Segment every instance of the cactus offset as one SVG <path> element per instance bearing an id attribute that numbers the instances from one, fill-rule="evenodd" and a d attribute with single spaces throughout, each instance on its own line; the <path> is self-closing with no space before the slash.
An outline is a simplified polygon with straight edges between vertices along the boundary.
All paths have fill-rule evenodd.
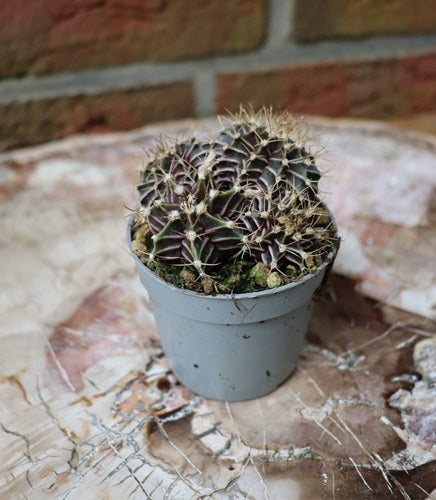
<path id="1" fill-rule="evenodd" d="M 328 255 L 335 251 L 338 241 L 334 228 L 327 213 L 317 197 L 320 174 L 315 164 L 315 158 L 304 146 L 291 138 L 293 130 L 286 116 L 278 117 L 265 110 L 257 114 L 250 114 L 242 109 L 238 116 L 229 118 L 227 123 L 213 140 L 201 141 L 193 137 L 170 147 L 159 146 L 142 171 L 138 189 L 141 206 L 135 216 L 135 229 L 139 229 L 142 245 L 136 252 L 146 264 L 153 268 L 158 264 L 187 269 L 201 279 L 212 279 L 219 284 L 222 265 L 243 260 L 254 266 L 259 262 L 275 275 L 268 281 L 273 287 L 315 270 Z M 278 279 L 279 272 L 284 279 Z"/>

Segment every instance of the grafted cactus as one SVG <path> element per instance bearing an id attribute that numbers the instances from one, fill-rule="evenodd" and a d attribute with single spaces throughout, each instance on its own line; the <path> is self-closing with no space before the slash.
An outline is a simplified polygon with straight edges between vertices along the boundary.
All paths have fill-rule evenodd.
<path id="1" fill-rule="evenodd" d="M 205 141 L 193 137 L 168 147 L 158 147 L 142 171 L 138 187 L 140 207 L 135 216 L 136 239 L 134 250 L 146 264 L 153 268 L 159 263 L 188 270 L 194 278 L 211 278 L 218 283 L 223 266 L 242 261 L 265 268 L 281 278 L 269 281 L 278 285 L 314 270 L 337 245 L 335 230 L 325 209 L 317 197 L 320 174 L 315 164 L 315 158 L 305 147 L 292 137 L 293 130 L 285 116 L 278 117 L 265 110 L 257 114 L 250 114 L 242 109 L 239 115 L 230 117 L 215 138 Z"/>

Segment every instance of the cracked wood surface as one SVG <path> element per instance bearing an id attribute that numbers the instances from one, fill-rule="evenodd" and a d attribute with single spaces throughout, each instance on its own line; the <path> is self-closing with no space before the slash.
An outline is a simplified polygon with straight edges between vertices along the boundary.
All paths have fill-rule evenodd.
<path id="1" fill-rule="evenodd" d="M 434 197 L 436 178 L 436 141 L 430 137 L 363 122 L 314 120 L 311 127 L 328 150 L 321 158 L 322 167 L 330 170 L 323 187 L 344 239 L 330 283 L 316 304 L 306 346 L 295 374 L 272 394 L 250 402 L 226 403 L 199 398 L 180 385 L 171 372 L 159 344 L 150 307 L 124 243 L 126 206 L 135 205 L 136 166 L 142 161 L 142 148 L 161 133 L 178 133 L 191 127 L 212 128 L 212 121 L 182 122 L 146 128 L 132 133 L 70 139 L 61 142 L 0 155 L 1 268 L 0 435 L 0 498 L 9 498 L 224 498 L 282 499 L 429 498 L 435 488 L 435 391 L 436 341 L 434 336 L 436 247 Z"/>

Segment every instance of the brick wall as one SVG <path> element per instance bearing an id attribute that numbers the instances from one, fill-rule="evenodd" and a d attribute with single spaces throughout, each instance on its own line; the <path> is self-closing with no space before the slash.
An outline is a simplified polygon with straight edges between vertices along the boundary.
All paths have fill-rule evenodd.
<path id="1" fill-rule="evenodd" d="M 192 0 L 13 0 L 0 6 L 0 150 L 58 138 L 74 133 L 129 129 L 148 123 L 184 117 L 203 116 L 236 109 L 241 101 L 257 106 L 268 105 L 298 113 L 376 118 L 391 118 L 436 111 L 436 5 L 432 0 Z"/>

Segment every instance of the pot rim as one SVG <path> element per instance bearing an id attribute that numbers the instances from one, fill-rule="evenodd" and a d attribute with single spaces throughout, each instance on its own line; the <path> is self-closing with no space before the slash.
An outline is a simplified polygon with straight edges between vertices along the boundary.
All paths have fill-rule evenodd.
<path id="1" fill-rule="evenodd" d="M 171 283 L 167 282 L 158 276 L 143 263 L 135 253 L 131 250 L 132 234 L 132 225 L 134 214 L 129 217 L 127 228 L 127 235 L 128 251 L 133 257 L 136 263 L 140 265 L 152 279 L 161 285 L 182 294 L 206 300 L 236 300 L 251 299 L 262 296 L 274 295 L 296 287 L 316 276 L 332 264 L 337 253 L 334 249 L 329 253 L 325 261 L 312 273 L 306 275 L 296 281 L 270 289 L 244 293 L 232 294 L 219 294 L 213 295 L 197 292 L 187 289 L 177 287 Z M 322 203 L 329 215 L 337 233 L 338 230 L 336 222 L 329 208 L 323 203 Z"/>

